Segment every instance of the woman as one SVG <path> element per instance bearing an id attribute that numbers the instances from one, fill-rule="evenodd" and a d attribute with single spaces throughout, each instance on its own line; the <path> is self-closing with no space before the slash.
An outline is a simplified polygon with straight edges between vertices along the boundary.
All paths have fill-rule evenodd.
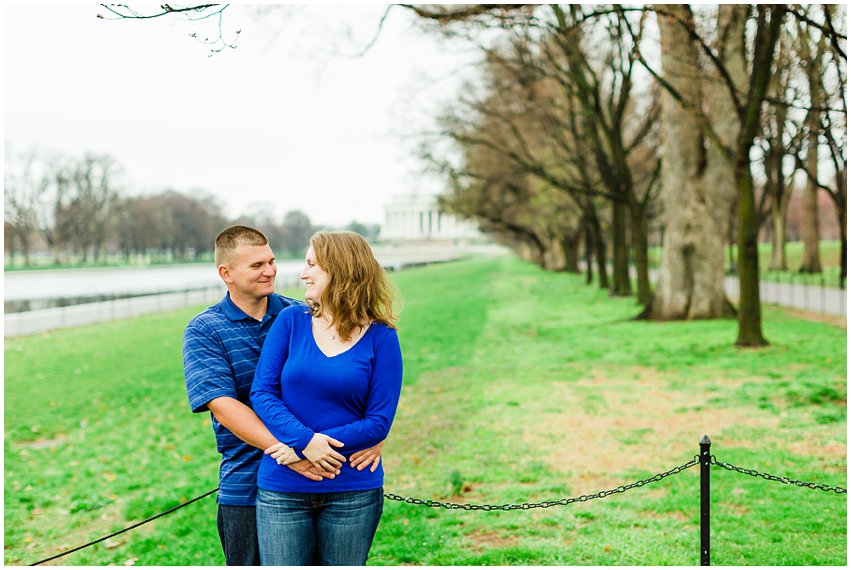
<path id="1" fill-rule="evenodd" d="M 375 445 L 387 438 L 400 396 L 402 373 L 402 360 L 392 312 L 392 300 L 388 280 L 366 241 L 355 232 L 318 232 L 311 237 L 305 267 L 300 276 L 307 286 L 305 296 L 309 307 L 285 307 L 272 326 L 260 356 L 250 396 L 254 410 L 275 437 L 311 461 L 321 471 L 337 473 L 335 477 L 313 482 L 275 462 L 277 453 L 263 456 L 258 475 L 257 522 L 262 565 L 364 565 L 383 507 L 383 468 L 364 469 L 363 462 L 355 469 L 345 456 Z"/>

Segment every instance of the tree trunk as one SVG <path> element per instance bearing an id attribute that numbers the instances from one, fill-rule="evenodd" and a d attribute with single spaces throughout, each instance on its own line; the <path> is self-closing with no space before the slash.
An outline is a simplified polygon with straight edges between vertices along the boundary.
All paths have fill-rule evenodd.
<path id="1" fill-rule="evenodd" d="M 596 211 L 592 210 L 590 220 L 595 254 L 597 265 L 597 270 L 599 277 L 599 288 L 605 290 L 609 289 L 609 284 L 607 264 L 607 250 L 604 235 L 600 221 L 596 214 Z"/>
<path id="2" fill-rule="evenodd" d="M 586 269 L 586 284 L 589 285 L 593 282 L 593 240 L 592 233 L 589 222 L 585 219 L 584 226 Z"/>
<path id="3" fill-rule="evenodd" d="M 647 222 L 644 209 L 637 204 L 630 204 L 631 228 L 632 244 L 634 252 L 637 277 L 638 293 L 638 302 L 644 306 L 650 301 L 651 295 L 649 275 L 648 242 L 648 231 Z"/>
<path id="4" fill-rule="evenodd" d="M 15 234 L 14 230 L 10 232 L 8 224 L 4 229 L 4 236 L 5 240 L 3 244 L 5 250 L 9 255 L 9 267 L 15 267 Z"/>
<path id="5" fill-rule="evenodd" d="M 661 44 L 662 66 L 665 79 L 685 100 L 677 102 L 667 90 L 663 93 L 661 124 L 663 143 L 662 187 L 661 198 L 665 231 L 659 275 L 651 300 L 640 316 L 656 320 L 706 319 L 731 316 L 733 312 L 724 292 L 724 241 L 727 217 L 735 189 L 731 176 L 722 182 L 716 168 L 707 177 L 708 159 L 703 130 L 695 110 L 700 108 L 701 86 L 697 48 L 688 33 L 676 19 L 694 25 L 690 7 L 682 5 L 666 5 L 661 11 L 675 15 L 658 14 Z"/>
<path id="6" fill-rule="evenodd" d="M 613 257 L 613 279 L 610 294 L 614 296 L 631 296 L 632 292 L 629 270 L 629 261 L 626 234 L 627 224 L 626 205 L 616 201 L 612 203 L 612 235 Z"/>
<path id="7" fill-rule="evenodd" d="M 736 248 L 737 238 L 737 229 L 736 214 L 738 205 L 736 201 L 731 201 L 730 205 L 730 209 L 728 213 L 728 221 L 727 228 L 728 234 L 727 238 L 728 252 L 728 263 L 727 274 L 736 276 L 738 263 L 737 262 Z"/>
<path id="8" fill-rule="evenodd" d="M 786 221 L 789 201 L 787 196 L 781 196 L 779 200 L 773 195 L 771 197 L 771 212 L 770 210 L 772 232 L 771 243 L 772 248 L 771 253 L 771 262 L 769 267 L 771 270 L 784 271 L 788 270 L 786 251 Z"/>
<path id="9" fill-rule="evenodd" d="M 780 7 L 759 6 L 754 42 L 753 64 L 747 102 L 742 110 L 740 130 L 733 155 L 738 192 L 739 252 L 739 273 L 740 287 L 737 346 L 759 347 L 769 344 L 762 335 L 759 283 L 758 233 L 759 228 L 750 163 L 750 154 L 758 131 L 762 105 L 766 95 L 773 63 L 775 50 L 786 11 Z"/>
<path id="10" fill-rule="evenodd" d="M 764 168 L 767 178 L 765 191 L 768 193 L 771 234 L 771 260 L 769 268 L 773 270 L 784 271 L 788 269 L 786 253 L 786 223 L 790 194 L 790 189 L 787 185 L 783 165 L 787 152 L 783 139 L 787 124 L 788 107 L 782 105 L 775 105 L 770 110 L 766 123 L 768 127 L 768 150 L 764 159 Z M 779 69 L 773 75 L 770 89 L 774 96 L 781 99 L 786 96 L 790 81 L 787 74 Z M 792 64 L 790 59 L 788 42 L 780 42 L 777 63 L 777 68 L 791 68 Z M 785 38 L 790 38 L 792 34 L 787 34 Z"/>
<path id="11" fill-rule="evenodd" d="M 736 173 L 739 186 L 739 236 L 738 240 L 739 258 L 738 268 L 739 286 L 738 337 L 735 345 L 752 347 L 768 345 L 761 331 L 761 313 L 759 289 L 758 246 L 758 226 L 753 184 L 750 170 L 749 157 L 740 157 Z"/>
<path id="12" fill-rule="evenodd" d="M 25 235 L 18 235 L 18 243 L 20 244 L 21 252 L 23 256 L 24 267 L 29 267 L 31 262 L 30 253 L 31 248 L 29 236 Z"/>
<path id="13" fill-rule="evenodd" d="M 819 188 L 813 181 L 808 180 L 804 193 L 803 204 L 801 234 L 803 245 L 803 250 L 801 264 L 799 271 L 803 273 L 821 273 L 821 266 L 819 250 L 819 225 L 818 218 L 819 214 L 818 199 Z M 817 172 L 817 147 L 811 146 L 807 152 L 807 167 L 812 172 Z M 815 141 L 810 141 L 810 145 L 817 144 L 817 135 Z"/>
<path id="14" fill-rule="evenodd" d="M 803 215 L 801 231 L 803 250 L 800 272 L 805 273 L 821 273 L 821 266 L 819 248 L 819 215 L 818 200 L 819 188 L 816 182 L 808 177 L 803 200 Z M 809 38 L 806 34 L 801 40 L 802 50 L 802 58 L 806 63 L 811 105 L 813 108 L 821 106 L 821 70 L 820 59 L 822 52 L 821 46 L 817 45 L 815 57 L 809 57 Z M 808 140 L 806 160 L 806 168 L 813 176 L 817 176 L 818 170 L 818 158 L 819 132 L 821 127 L 820 110 L 810 110 L 806 119 L 808 134 Z"/>
<path id="15" fill-rule="evenodd" d="M 847 169 L 843 167 L 837 175 L 837 185 L 836 192 L 830 194 L 833 200 L 840 229 L 840 268 L 839 287 L 844 289 L 847 277 Z"/>
<path id="16" fill-rule="evenodd" d="M 580 238 L 582 234 L 578 232 L 574 234 L 567 235 L 562 238 L 562 247 L 565 253 L 565 272 L 580 274 L 579 263 L 579 252 L 581 239 Z"/>
<path id="17" fill-rule="evenodd" d="M 566 266 L 566 257 L 562 241 L 557 238 L 553 237 L 545 240 L 545 244 L 546 248 L 543 255 L 543 268 L 549 271 L 563 271 Z"/>
<path id="18" fill-rule="evenodd" d="M 847 276 L 847 212 L 843 204 L 842 212 L 840 213 L 837 209 L 840 228 L 840 239 L 841 243 L 840 252 L 840 268 L 839 287 L 844 289 L 845 287 Z"/>
<path id="19" fill-rule="evenodd" d="M 9 268 L 14 267 L 15 263 L 15 247 L 13 235 L 9 235 L 6 239 L 5 246 L 7 249 L 9 257 Z"/>
<path id="20" fill-rule="evenodd" d="M 766 191 L 769 195 L 771 232 L 771 261 L 769 266 L 770 270 L 783 271 L 788 270 L 786 251 L 786 223 L 791 194 L 786 186 L 782 163 L 785 154 L 782 149 L 782 141 L 771 141 L 772 147 L 765 159 L 765 170 L 767 174 Z M 778 122 L 778 132 L 782 134 L 782 124 Z M 778 119 L 785 116 L 785 112 Z"/>

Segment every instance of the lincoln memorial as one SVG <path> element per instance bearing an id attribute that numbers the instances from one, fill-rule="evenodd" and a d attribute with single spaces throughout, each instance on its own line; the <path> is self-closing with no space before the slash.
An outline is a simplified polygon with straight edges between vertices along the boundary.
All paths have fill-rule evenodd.
<path id="1" fill-rule="evenodd" d="M 487 241 L 487 237 L 478 230 L 475 224 L 438 211 L 437 196 L 418 194 L 398 194 L 393 197 L 390 203 L 385 206 L 385 221 L 381 230 L 380 239 L 390 241 L 432 241 L 455 242 L 478 242 Z"/>

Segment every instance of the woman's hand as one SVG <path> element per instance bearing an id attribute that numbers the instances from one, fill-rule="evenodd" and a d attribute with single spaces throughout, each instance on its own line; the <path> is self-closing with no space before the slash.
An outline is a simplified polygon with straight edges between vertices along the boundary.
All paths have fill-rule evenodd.
<path id="1" fill-rule="evenodd" d="M 332 449 L 330 446 L 341 447 L 345 444 L 322 433 L 316 433 L 312 438 L 307 446 L 303 451 L 303 455 L 308 459 L 319 469 L 323 471 L 328 471 L 339 473 L 339 469 L 346 458 L 338 452 Z"/>
<path id="2" fill-rule="evenodd" d="M 270 455 L 280 465 L 288 465 L 296 462 L 300 460 L 294 450 L 285 444 L 278 442 L 265 450 L 263 454 Z"/>
<path id="3" fill-rule="evenodd" d="M 351 467 L 356 468 L 361 471 L 368 466 L 370 466 L 370 472 L 374 472 L 378 467 L 381 461 L 381 454 L 383 449 L 384 441 L 382 441 L 374 446 L 354 453 L 350 456 L 349 460 Z"/>

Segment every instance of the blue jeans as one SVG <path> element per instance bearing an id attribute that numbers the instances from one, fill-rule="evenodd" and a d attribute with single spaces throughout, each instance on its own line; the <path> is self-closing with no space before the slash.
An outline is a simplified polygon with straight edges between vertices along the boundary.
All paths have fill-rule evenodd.
<path id="1" fill-rule="evenodd" d="M 260 564 L 256 526 L 256 510 L 254 506 L 240 506 L 218 505 L 217 526 L 227 566 L 256 566 Z"/>
<path id="2" fill-rule="evenodd" d="M 261 564 L 285 566 L 318 565 L 352 566 L 365 564 L 383 508 L 383 487 L 373 490 L 314 494 L 304 493 L 288 493 L 258 489 L 257 504 L 257 525 Z"/>

